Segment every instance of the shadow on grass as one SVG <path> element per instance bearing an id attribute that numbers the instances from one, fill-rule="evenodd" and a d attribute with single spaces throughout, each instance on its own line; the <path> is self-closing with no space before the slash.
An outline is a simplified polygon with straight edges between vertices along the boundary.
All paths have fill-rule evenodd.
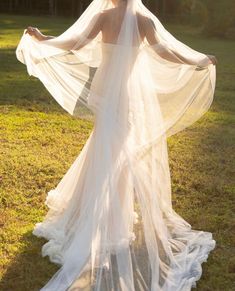
<path id="1" fill-rule="evenodd" d="M 14 106 L 21 110 L 54 112 L 63 113 L 65 112 L 56 102 L 50 95 L 39 80 L 37 78 L 29 76 L 26 69 L 26 66 L 20 63 L 17 59 L 15 53 L 15 49 L 0 49 L 0 57 L 4 60 L 1 65 L 0 78 L 0 105 L 9 106 Z"/>
<path id="2" fill-rule="evenodd" d="M 44 239 L 40 239 L 34 236 L 31 231 L 29 231 L 23 235 L 19 243 L 22 242 L 26 246 L 21 253 L 17 255 L 13 258 L 0 283 L 0 290 L 9 291 L 35 291 L 40 290 L 51 277 L 58 269 L 59 267 L 49 262 L 48 257 L 42 259 L 41 253 L 41 249 L 42 245 L 46 242 Z"/>
<path id="3" fill-rule="evenodd" d="M 7 106 L 15 106 L 18 110 L 31 111 L 40 111 L 49 114 L 57 113 L 61 114 L 65 114 L 69 115 L 56 101 L 50 94 L 41 82 L 37 78 L 28 75 L 26 66 L 18 61 L 15 54 L 15 49 L 0 49 L 0 57 L 3 56 L 5 60 L 1 69 L 0 75 L 1 79 L 0 84 L 1 89 L 0 94 L 0 105 Z M 93 120 L 93 113 L 84 106 L 78 100 L 73 114 L 81 118 L 84 118 L 89 120 Z M 89 87 L 96 70 L 96 68 L 90 68 L 90 77 L 84 85 L 81 95 L 83 96 Z"/>
<path id="4" fill-rule="evenodd" d="M 18 61 L 16 57 L 15 49 L 11 48 L 12 49 L 7 49 L 0 49 L 0 57 L 4 60 L 1 65 L 0 78 L 1 76 L 0 84 L 1 88 L 0 95 L 1 104 L 8 105 L 15 105 L 16 103 L 20 104 L 23 100 L 34 101 L 32 102 L 38 101 L 50 104 L 50 95 L 44 87 L 42 83 L 36 78 L 28 75 L 27 71 L 26 66 Z"/>

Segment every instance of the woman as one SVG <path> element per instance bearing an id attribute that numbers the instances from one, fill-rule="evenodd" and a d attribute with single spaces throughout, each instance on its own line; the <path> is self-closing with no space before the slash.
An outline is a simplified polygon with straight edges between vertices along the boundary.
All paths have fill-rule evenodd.
<path id="1" fill-rule="evenodd" d="M 169 290 L 191 290 L 202 275 L 201 264 L 206 261 L 209 253 L 216 246 L 211 233 L 196 230 L 173 210 L 171 199 L 171 187 L 167 148 L 167 138 L 187 127 L 200 118 L 209 108 L 213 99 L 215 84 L 215 57 L 202 54 L 190 48 L 174 38 L 139 0 L 94 0 L 75 24 L 58 37 L 45 36 L 38 29 L 30 27 L 26 30 L 17 49 L 17 58 L 27 65 L 28 73 L 40 79 L 52 95 L 66 111 L 75 116 L 91 113 L 94 118 L 94 128 L 81 152 L 56 188 L 48 193 L 46 203 L 50 209 L 43 222 L 36 224 L 33 233 L 49 240 L 42 248 L 43 257 L 48 255 L 51 261 L 61 266 L 59 270 L 42 289 L 43 290 Z"/>

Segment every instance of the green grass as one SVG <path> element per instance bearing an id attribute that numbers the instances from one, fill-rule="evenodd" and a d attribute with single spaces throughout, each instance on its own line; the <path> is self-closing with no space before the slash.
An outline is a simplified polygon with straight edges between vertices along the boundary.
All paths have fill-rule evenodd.
<path id="1" fill-rule="evenodd" d="M 93 122 L 72 117 L 61 108 L 48 93 L 37 79 L 28 76 L 25 67 L 16 60 L 15 49 L 24 28 L 31 24 L 37 26 L 47 33 L 56 35 L 72 24 L 73 19 L 19 16 L 1 15 L 0 20 L 0 152 L 0 201 L 1 205 L 0 222 L 1 227 L 0 270 L 0 290 L 8 291 L 26 291 L 39 290 L 58 268 L 46 258 L 41 258 L 41 247 L 45 241 L 32 235 L 32 230 L 35 223 L 42 220 L 47 210 L 44 203 L 47 192 L 56 186 L 77 156 L 85 143 L 93 127 Z M 210 111 L 191 127 L 168 140 L 174 205 L 174 209 L 191 224 L 193 228 L 212 232 L 217 244 L 216 248 L 210 255 L 207 262 L 203 264 L 203 274 L 195 290 L 208 291 L 230 291 L 235 290 L 234 282 L 235 278 L 234 237 L 235 225 L 233 221 L 235 187 L 233 182 L 234 176 L 235 112 L 235 66 L 235 42 L 215 39 L 205 39 L 188 27 L 171 25 L 168 29 L 180 39 L 200 51 L 217 55 L 219 62 L 217 72 L 217 87 L 214 101 Z"/>

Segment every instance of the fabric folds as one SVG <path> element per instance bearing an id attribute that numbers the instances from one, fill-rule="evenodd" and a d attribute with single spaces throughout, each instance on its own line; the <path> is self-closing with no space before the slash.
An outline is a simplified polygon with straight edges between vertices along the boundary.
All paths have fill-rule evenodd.
<path id="1" fill-rule="evenodd" d="M 103 42 L 101 31 L 95 37 L 90 37 L 100 18 L 105 13 L 112 13 L 115 8 L 110 0 L 94 0 L 79 19 L 61 35 L 50 40 L 38 41 L 24 33 L 16 51 L 17 58 L 27 66 L 28 73 L 38 78 L 59 104 L 71 115 L 94 120 L 94 128 L 82 150 L 58 185 L 49 192 L 45 202 L 49 210 L 43 221 L 36 224 L 33 233 L 48 240 L 42 249 L 42 256 L 49 256 L 50 260 L 61 267 L 41 290 L 56 291 L 72 290 L 129 291 L 187 291 L 196 286 L 196 281 L 200 279 L 202 272 L 201 264 L 207 260 L 210 251 L 215 248 L 215 241 L 210 232 L 192 229 L 191 225 L 173 210 L 171 198 L 171 182 L 167 146 L 167 138 L 183 130 L 198 120 L 211 106 L 215 89 L 216 71 L 206 55 L 196 51 L 178 40 L 166 30 L 157 18 L 143 5 L 141 0 L 128 0 L 118 36 L 115 42 Z M 151 37 L 140 37 L 147 26 Z M 149 40 L 154 37 L 155 43 Z"/>

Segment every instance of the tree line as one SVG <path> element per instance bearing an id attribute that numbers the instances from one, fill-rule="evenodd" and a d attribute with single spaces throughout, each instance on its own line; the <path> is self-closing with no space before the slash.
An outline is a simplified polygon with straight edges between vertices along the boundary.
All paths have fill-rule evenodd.
<path id="1" fill-rule="evenodd" d="M 82 13 L 91 2 L 91 0 L 38 0 L 0 0 L 0 13 L 8 13 L 31 14 L 36 14 L 62 16 L 68 16 L 77 17 L 81 15 Z M 169 14 L 174 13 L 176 9 L 178 0 L 143 0 L 144 4 L 154 13 L 163 16 Z"/>
<path id="2" fill-rule="evenodd" d="M 165 20 L 177 22 L 183 24 L 201 27 L 203 33 L 213 36 L 224 37 L 229 37 L 235 39 L 235 0 L 221 0 L 217 1 L 211 0 L 142 0 L 145 5 L 158 17 Z M 78 18 L 82 13 L 93 0 L 0 0 L 0 13 L 6 13 L 40 15 L 65 16 Z"/>

